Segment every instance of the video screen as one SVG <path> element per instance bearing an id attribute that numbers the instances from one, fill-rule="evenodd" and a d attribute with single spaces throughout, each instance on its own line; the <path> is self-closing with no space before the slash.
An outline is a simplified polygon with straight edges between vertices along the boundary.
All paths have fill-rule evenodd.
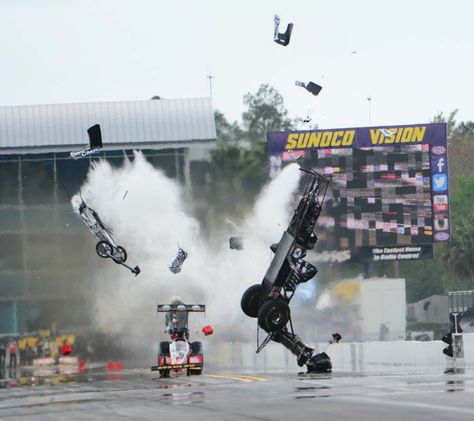
<path id="1" fill-rule="evenodd" d="M 447 176 L 447 154 L 445 133 L 438 123 L 423 126 L 382 129 L 371 128 L 339 129 L 323 131 L 269 133 L 268 138 L 268 147 L 270 171 L 277 172 L 285 165 L 296 161 L 303 168 L 316 170 L 330 181 L 322 213 L 318 221 L 317 234 L 325 250 L 353 250 L 364 247 L 407 246 L 426 245 L 449 240 L 449 214 Z M 406 134 L 406 128 L 412 129 Z"/>

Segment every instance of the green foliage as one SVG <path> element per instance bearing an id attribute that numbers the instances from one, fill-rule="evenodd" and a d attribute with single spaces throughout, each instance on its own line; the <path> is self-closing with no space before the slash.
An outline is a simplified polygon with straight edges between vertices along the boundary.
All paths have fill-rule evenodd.
<path id="1" fill-rule="evenodd" d="M 267 84 L 262 84 L 255 94 L 247 93 L 244 97 L 244 103 L 247 107 L 247 111 L 243 113 L 242 118 L 244 126 L 247 132 L 247 139 L 251 141 L 265 141 L 266 134 L 270 131 L 288 130 L 292 128 L 293 124 L 292 120 L 288 118 L 288 113 L 285 107 L 283 98 L 279 92 L 274 88 Z"/>
<path id="2" fill-rule="evenodd" d="M 447 123 L 447 134 L 448 138 L 450 138 L 454 131 L 456 124 L 456 116 L 458 112 L 458 109 L 455 109 L 446 117 L 443 112 L 439 112 L 435 115 L 431 121 L 431 122 L 436 123 Z"/>
<path id="3" fill-rule="evenodd" d="M 474 180 L 474 175 L 457 175 L 456 188 L 452 190 L 450 197 L 451 215 L 451 227 L 452 237 L 451 242 L 444 254 L 444 258 L 451 272 L 457 276 L 460 280 L 471 280 L 470 284 L 473 284 L 472 280 L 474 276 Z"/>
<path id="4" fill-rule="evenodd" d="M 244 134 L 237 122 L 230 123 L 225 117 L 223 113 L 218 110 L 216 110 L 214 114 L 215 116 L 216 128 L 217 138 L 220 146 L 223 143 L 227 143 L 240 140 L 244 137 Z"/>
<path id="5" fill-rule="evenodd" d="M 432 295 L 439 294 L 443 295 L 447 292 L 445 286 L 451 276 L 446 270 L 445 264 L 440 257 L 437 249 L 435 249 L 435 258 L 431 260 L 417 261 L 412 261 L 400 262 L 400 276 L 406 279 L 406 296 L 409 303 L 415 302 Z"/>
<path id="6" fill-rule="evenodd" d="M 282 96 L 273 88 L 268 85 L 261 85 L 255 94 L 247 93 L 244 98 L 247 109 L 242 116 L 243 123 L 242 127 L 236 122 L 230 123 L 220 111 L 215 112 L 218 146 L 211 154 L 211 183 L 208 200 L 213 214 L 213 222 L 217 224 L 229 218 L 240 219 L 253 205 L 261 189 L 268 180 L 268 174 L 266 160 L 266 132 L 272 130 L 278 130 L 291 129 L 291 120 L 287 117 L 287 113 Z"/>

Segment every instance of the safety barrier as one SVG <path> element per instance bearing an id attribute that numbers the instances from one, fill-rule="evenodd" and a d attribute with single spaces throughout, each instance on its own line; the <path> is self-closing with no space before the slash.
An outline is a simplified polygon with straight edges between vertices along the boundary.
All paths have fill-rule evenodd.
<path id="1" fill-rule="evenodd" d="M 326 352 L 331 358 L 333 366 L 333 371 L 393 371 L 408 369 L 418 371 L 424 371 L 430 369 L 444 370 L 447 365 L 447 357 L 441 352 L 446 345 L 440 341 L 397 341 L 389 342 L 342 343 L 332 345 L 324 344 L 313 345 L 317 352 Z M 205 359 L 205 367 L 211 367 L 219 369 L 238 368 L 244 371 L 257 371 L 261 372 L 282 371 L 303 371 L 296 365 L 296 359 L 287 349 L 276 343 L 271 343 L 259 354 L 255 353 L 256 346 L 252 343 L 222 343 L 218 344 L 208 344 L 204 351 Z M 466 368 L 474 368 L 474 334 L 464 334 L 464 363 Z"/>

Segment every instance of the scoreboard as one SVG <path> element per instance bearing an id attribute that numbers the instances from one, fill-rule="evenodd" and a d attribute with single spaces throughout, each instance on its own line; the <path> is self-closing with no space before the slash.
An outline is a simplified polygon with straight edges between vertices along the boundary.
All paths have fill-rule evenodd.
<path id="1" fill-rule="evenodd" d="M 267 143 L 270 171 L 274 174 L 286 164 L 297 161 L 301 167 L 314 169 L 328 178 L 330 182 L 317 233 L 323 250 L 350 250 L 352 256 L 365 260 L 395 260 L 432 258 L 432 243 L 450 241 L 446 125 L 442 123 L 429 124 L 284 132 L 272 132 L 267 134 Z"/>

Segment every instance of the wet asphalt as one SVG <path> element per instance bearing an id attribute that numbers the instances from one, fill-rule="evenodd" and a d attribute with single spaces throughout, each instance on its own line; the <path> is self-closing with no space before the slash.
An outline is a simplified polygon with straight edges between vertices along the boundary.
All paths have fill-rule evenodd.
<path id="1" fill-rule="evenodd" d="M 383 371 L 376 373 L 337 373 L 321 375 L 299 375 L 295 373 L 240 373 L 236 371 L 207 371 L 200 376 L 177 375 L 167 379 L 159 379 L 156 373 L 139 369 L 108 372 L 102 368 L 80 373 L 22 372 L 12 379 L 5 375 L 0 381 L 0 420 L 127 420 L 253 420 L 394 420 L 474 420 L 474 372 L 447 374 L 441 372 Z"/>

